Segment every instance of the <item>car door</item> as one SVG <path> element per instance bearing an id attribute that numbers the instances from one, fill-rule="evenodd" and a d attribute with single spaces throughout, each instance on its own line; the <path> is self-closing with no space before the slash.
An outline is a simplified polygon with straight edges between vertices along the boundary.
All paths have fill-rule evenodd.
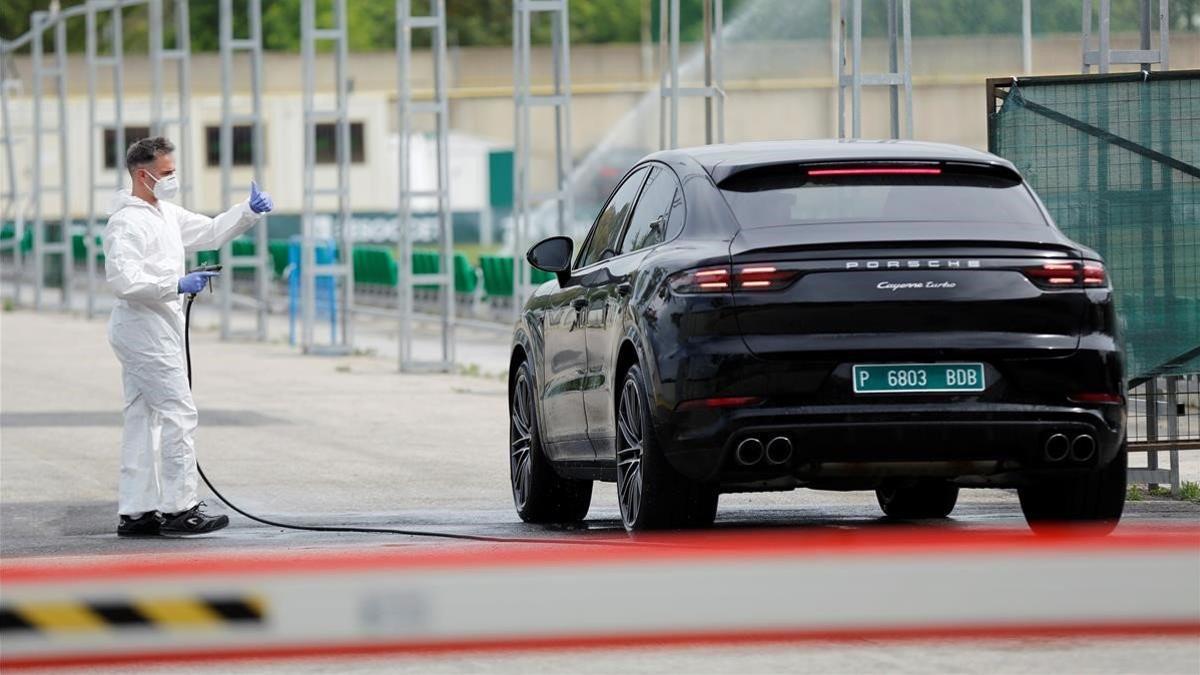
<path id="1" fill-rule="evenodd" d="M 615 245 L 631 210 L 645 175 L 644 169 L 628 176 L 614 192 L 597 218 L 578 256 L 570 280 L 549 298 L 545 312 L 543 363 L 544 384 L 542 388 L 542 435 L 549 455 L 555 459 L 594 459 L 589 441 L 582 393 L 587 375 L 585 328 L 589 275 Z"/>
<path id="2" fill-rule="evenodd" d="M 673 206 L 682 199 L 682 191 L 673 171 L 662 165 L 651 165 L 636 204 L 611 256 L 600 264 L 589 285 L 586 336 L 588 369 L 583 396 L 590 437 L 598 456 L 610 457 L 611 439 L 615 438 L 615 421 L 613 403 L 617 382 L 613 381 L 615 352 L 623 330 L 622 313 L 631 299 L 638 269 L 649 250 L 664 240 Z"/>

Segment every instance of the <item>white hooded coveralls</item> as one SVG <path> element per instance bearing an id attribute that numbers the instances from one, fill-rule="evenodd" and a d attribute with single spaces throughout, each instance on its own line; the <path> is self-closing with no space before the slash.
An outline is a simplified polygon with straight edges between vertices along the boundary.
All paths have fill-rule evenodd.
<path id="1" fill-rule="evenodd" d="M 174 513 L 186 510 L 197 504 L 198 475 L 193 439 L 198 419 L 187 379 L 184 351 L 184 324 L 178 282 L 185 273 L 185 254 L 217 248 L 250 229 L 260 218 L 245 201 L 212 219 L 160 199 L 155 206 L 122 190 L 114 196 L 103 238 L 107 279 L 116 296 L 108 328 L 109 341 L 123 367 L 124 411 L 119 488 L 119 514 L 133 516 L 152 511 Z"/>

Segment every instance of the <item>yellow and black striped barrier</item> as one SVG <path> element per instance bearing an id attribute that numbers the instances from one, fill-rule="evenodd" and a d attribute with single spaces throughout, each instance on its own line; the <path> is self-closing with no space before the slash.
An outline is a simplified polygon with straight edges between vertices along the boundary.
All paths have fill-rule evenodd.
<path id="1" fill-rule="evenodd" d="M 1034 535 L 1014 529 L 904 528 L 865 530 L 719 532 L 639 538 L 640 546 L 572 546 L 402 547 L 397 549 L 259 552 L 85 558 L 71 561 L 0 560 L 0 672 L 31 668 L 450 653 L 800 642 L 1021 639 L 1200 636 L 1200 528 L 1140 530 L 1132 525 L 1106 538 L 1074 528 Z"/>
<path id="2" fill-rule="evenodd" d="M 36 602 L 0 605 L 0 636 L 29 631 L 48 633 L 102 631 L 131 628 L 159 628 L 163 629 L 217 627 L 227 624 L 245 625 L 262 623 L 264 619 L 264 606 L 260 599 L 253 597 L 168 597 L 117 601 L 75 602 Z"/>

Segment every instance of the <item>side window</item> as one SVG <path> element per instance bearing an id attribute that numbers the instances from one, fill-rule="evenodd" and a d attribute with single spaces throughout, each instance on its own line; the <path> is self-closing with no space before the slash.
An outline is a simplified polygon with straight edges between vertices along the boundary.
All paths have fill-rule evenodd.
<path id="1" fill-rule="evenodd" d="M 584 267 L 612 256 L 616 252 L 617 240 L 627 219 L 647 171 L 644 167 L 630 175 L 617 189 L 597 219 L 590 236 L 577 262 L 576 267 Z"/>
<path id="2" fill-rule="evenodd" d="M 664 240 L 672 207 L 680 193 L 676 178 L 672 171 L 659 167 L 654 167 L 648 177 L 640 198 L 635 208 L 619 250 L 623 254 L 656 245 Z"/>

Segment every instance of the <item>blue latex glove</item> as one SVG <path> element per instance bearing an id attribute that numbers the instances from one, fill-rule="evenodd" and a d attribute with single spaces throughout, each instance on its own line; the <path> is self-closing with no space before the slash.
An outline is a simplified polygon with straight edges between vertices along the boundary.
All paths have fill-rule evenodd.
<path id="1" fill-rule="evenodd" d="M 179 292 L 185 294 L 195 294 L 203 291 L 211 277 L 219 276 L 219 272 L 209 271 L 200 271 L 187 274 L 179 280 L 178 287 Z"/>
<path id="2" fill-rule="evenodd" d="M 265 213 L 273 210 L 273 201 L 268 193 L 260 191 L 255 181 L 252 181 L 250 188 L 249 207 L 256 213 Z"/>

